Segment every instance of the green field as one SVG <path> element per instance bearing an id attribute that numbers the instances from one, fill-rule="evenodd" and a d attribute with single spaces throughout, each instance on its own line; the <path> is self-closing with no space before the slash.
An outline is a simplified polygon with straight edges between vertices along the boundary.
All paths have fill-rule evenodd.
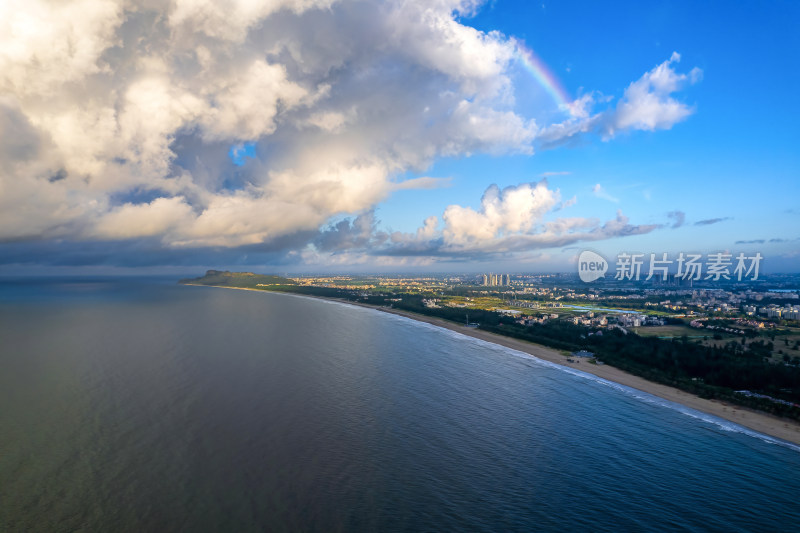
<path id="1" fill-rule="evenodd" d="M 663 326 L 652 326 L 629 328 L 631 330 L 641 336 L 676 337 L 680 337 L 684 335 L 688 337 L 700 337 L 707 336 L 711 337 L 714 333 L 699 329 L 691 328 L 687 326 L 677 325 L 665 325 Z"/>

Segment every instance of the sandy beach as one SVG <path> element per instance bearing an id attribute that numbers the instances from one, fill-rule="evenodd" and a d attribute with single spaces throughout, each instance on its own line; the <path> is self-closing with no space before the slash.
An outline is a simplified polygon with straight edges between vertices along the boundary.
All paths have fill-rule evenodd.
<path id="1" fill-rule="evenodd" d="M 761 433 L 800 445 L 800 423 L 716 400 L 707 400 L 675 388 L 651 382 L 608 365 L 594 365 L 585 360 L 580 363 L 568 363 L 568 357 L 553 349 L 540 345 L 480 330 L 437 318 L 399 310 L 336 299 L 329 299 L 337 302 L 364 307 L 413 319 L 526 353 L 540 359 L 595 375 L 606 380 L 621 384 L 729 421 Z M 257 289 L 217 286 L 221 288 L 244 290 L 261 291 Z M 313 296 L 303 296 L 309 297 L 327 299 Z"/>

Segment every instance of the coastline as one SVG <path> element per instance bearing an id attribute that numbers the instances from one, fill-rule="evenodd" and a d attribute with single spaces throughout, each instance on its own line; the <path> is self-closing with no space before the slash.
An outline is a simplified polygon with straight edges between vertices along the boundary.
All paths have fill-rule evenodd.
<path id="1" fill-rule="evenodd" d="M 800 446 L 800 423 L 720 401 L 704 399 L 676 388 L 652 382 L 609 365 L 594 365 L 585 361 L 581 363 L 569 363 L 566 356 L 552 348 L 454 323 L 438 318 L 405 311 L 338 299 L 307 295 L 300 296 L 332 301 L 367 308 L 400 316 L 422 322 L 525 353 L 542 360 L 597 376 L 608 381 L 623 385 L 739 425 L 757 432 Z M 259 289 L 196 284 L 189 285 L 263 292 L 270 292 Z"/>

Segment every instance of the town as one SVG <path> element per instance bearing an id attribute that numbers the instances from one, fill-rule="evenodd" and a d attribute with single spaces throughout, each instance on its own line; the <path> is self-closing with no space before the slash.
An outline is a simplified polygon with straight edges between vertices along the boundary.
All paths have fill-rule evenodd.
<path id="1" fill-rule="evenodd" d="M 687 336 L 707 343 L 744 336 L 744 344 L 761 336 L 768 336 L 773 342 L 772 360 L 777 363 L 800 364 L 800 276 L 772 276 L 758 283 L 713 284 L 691 287 L 683 286 L 673 278 L 664 283 L 616 284 L 612 282 L 588 285 L 567 274 L 484 274 L 407 276 L 305 276 L 290 278 L 301 286 L 339 289 L 355 293 L 362 299 L 389 298 L 398 301 L 399 295 L 420 296 L 426 308 L 458 308 L 467 313 L 471 310 L 494 311 L 526 326 L 561 321 L 596 329 L 618 328 L 625 333 L 631 331 L 640 335 L 664 338 Z M 773 343 L 779 330 L 782 345 Z"/>

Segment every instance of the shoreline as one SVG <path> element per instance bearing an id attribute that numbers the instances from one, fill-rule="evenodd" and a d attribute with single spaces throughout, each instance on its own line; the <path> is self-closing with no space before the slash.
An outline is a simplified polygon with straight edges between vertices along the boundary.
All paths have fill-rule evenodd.
<path id="1" fill-rule="evenodd" d="M 800 423 L 736 405 L 716 400 L 704 399 L 676 388 L 652 382 L 609 365 L 595 365 L 588 363 L 569 363 L 564 355 L 552 348 L 454 323 L 435 317 L 389 308 L 334 298 L 328 298 L 310 295 L 301 295 L 241 287 L 230 287 L 187 283 L 186 285 L 264 292 L 272 292 L 331 301 L 370 309 L 400 316 L 446 329 L 471 337 L 519 351 L 545 361 L 593 375 L 601 378 L 719 418 L 739 425 L 751 430 L 800 446 Z"/>

